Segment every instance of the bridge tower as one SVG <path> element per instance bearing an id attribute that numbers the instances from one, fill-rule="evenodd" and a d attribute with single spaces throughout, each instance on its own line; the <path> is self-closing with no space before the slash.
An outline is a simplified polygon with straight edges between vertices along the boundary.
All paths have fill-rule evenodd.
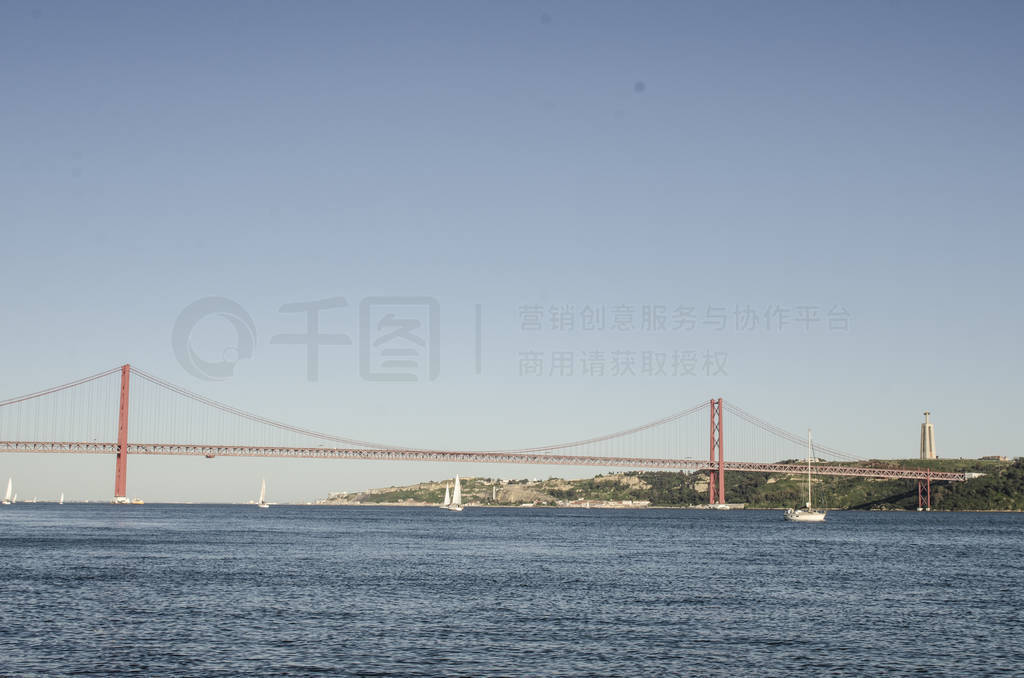
<path id="1" fill-rule="evenodd" d="M 129 385 L 131 368 L 129 364 L 121 366 L 121 381 L 118 437 L 115 470 L 115 478 L 114 503 L 127 504 L 128 500 L 126 489 L 127 471 L 129 395 Z"/>
<path id="2" fill-rule="evenodd" d="M 931 470 L 929 468 L 926 473 L 926 479 L 918 479 L 918 510 L 930 511 Z"/>
<path id="3" fill-rule="evenodd" d="M 710 399 L 710 448 L 709 471 L 709 505 L 725 503 L 724 472 L 724 449 L 722 399 Z M 718 453 L 717 465 L 715 457 L 716 449 Z"/>

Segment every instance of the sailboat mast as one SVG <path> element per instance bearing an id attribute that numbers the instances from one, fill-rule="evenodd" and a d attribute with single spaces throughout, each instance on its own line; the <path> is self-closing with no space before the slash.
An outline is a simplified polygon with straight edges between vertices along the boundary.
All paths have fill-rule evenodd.
<path id="1" fill-rule="evenodd" d="M 808 494 L 807 507 L 811 509 L 811 467 L 812 445 L 812 434 L 811 429 L 808 429 L 808 446 L 807 469 L 807 488 Z"/>

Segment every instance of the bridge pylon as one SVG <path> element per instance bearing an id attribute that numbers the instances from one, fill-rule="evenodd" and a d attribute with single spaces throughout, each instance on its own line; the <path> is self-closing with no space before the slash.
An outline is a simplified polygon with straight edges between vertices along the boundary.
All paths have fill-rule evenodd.
<path id="1" fill-rule="evenodd" d="M 930 511 L 930 492 L 931 470 L 929 469 L 926 475 L 926 479 L 918 479 L 918 511 L 923 510 Z"/>
<path id="2" fill-rule="evenodd" d="M 710 399 L 710 432 L 709 487 L 709 505 L 725 503 L 724 474 L 724 448 L 722 399 Z M 717 449 L 718 456 L 717 463 L 715 458 Z"/>
<path id="3" fill-rule="evenodd" d="M 129 387 L 131 368 L 129 364 L 121 366 L 121 380 L 118 437 L 115 470 L 115 486 L 113 503 L 129 504 L 126 490 L 127 474 L 128 433 L 129 397 Z"/>

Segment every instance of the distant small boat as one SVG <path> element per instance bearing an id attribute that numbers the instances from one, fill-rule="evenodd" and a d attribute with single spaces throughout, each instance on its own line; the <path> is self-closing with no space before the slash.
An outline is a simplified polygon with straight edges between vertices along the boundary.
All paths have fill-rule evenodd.
<path id="1" fill-rule="evenodd" d="M 4 505 L 8 505 L 13 503 L 14 497 L 17 495 L 12 496 L 13 478 L 11 477 L 8 482 L 5 495 L 0 503 Z"/>
<path id="2" fill-rule="evenodd" d="M 795 509 L 789 508 L 784 515 L 785 519 L 792 522 L 824 522 L 827 513 L 808 509 Z"/>
<path id="3" fill-rule="evenodd" d="M 143 505 L 144 501 L 140 498 L 132 498 L 130 501 L 131 504 L 136 505 Z"/>
<path id="4" fill-rule="evenodd" d="M 64 502 L 64 493 L 62 492 L 61 491 L 59 499 L 58 504 L 62 505 Z"/>
<path id="5" fill-rule="evenodd" d="M 259 497 L 257 505 L 260 508 L 269 508 L 269 505 L 266 501 L 266 482 L 264 478 L 261 484 L 261 488 Z"/>
<path id="6" fill-rule="evenodd" d="M 451 511 L 463 511 L 461 486 L 460 477 L 456 475 L 454 483 L 454 488 L 450 502 L 445 505 L 445 508 Z"/>
<path id="7" fill-rule="evenodd" d="M 808 430 L 807 490 L 808 494 L 806 509 L 789 509 L 785 512 L 784 517 L 787 521 L 796 522 L 824 522 L 827 512 L 823 511 L 817 511 L 812 509 L 811 493 L 811 476 L 812 442 L 811 431 Z"/>
<path id="8" fill-rule="evenodd" d="M 442 504 L 441 503 L 441 508 L 447 509 L 450 505 L 451 501 L 448 482 L 446 483 L 444 496 Z"/>

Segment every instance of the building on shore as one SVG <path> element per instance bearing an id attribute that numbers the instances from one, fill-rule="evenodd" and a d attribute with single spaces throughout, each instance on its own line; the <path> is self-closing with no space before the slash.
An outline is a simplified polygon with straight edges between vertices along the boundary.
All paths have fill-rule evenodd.
<path id="1" fill-rule="evenodd" d="M 924 414 L 925 420 L 921 427 L 920 459 L 936 459 L 934 439 L 934 432 L 933 425 L 930 421 L 930 412 L 926 411 Z"/>

